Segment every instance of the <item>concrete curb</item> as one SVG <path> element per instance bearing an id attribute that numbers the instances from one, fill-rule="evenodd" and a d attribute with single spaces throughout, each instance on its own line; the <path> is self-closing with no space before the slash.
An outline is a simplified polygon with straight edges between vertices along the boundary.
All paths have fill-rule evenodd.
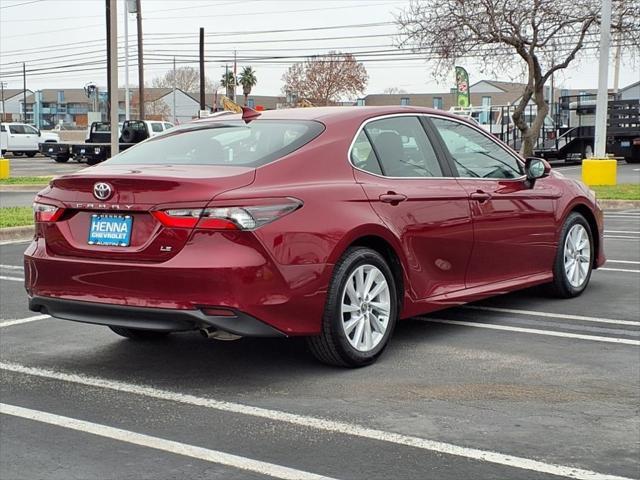
<path id="1" fill-rule="evenodd" d="M 607 210 L 615 210 L 636 209 L 640 209 L 640 200 L 597 200 L 602 209 Z"/>
<path id="2" fill-rule="evenodd" d="M 0 193 L 5 192 L 32 192 L 36 193 L 45 188 L 49 184 L 20 184 L 16 185 L 0 185 Z"/>
<path id="3" fill-rule="evenodd" d="M 27 225 L 29 226 L 10 227 L 0 228 L 0 242 L 10 241 L 14 241 L 29 240 L 33 238 L 34 232 L 34 225 Z"/>

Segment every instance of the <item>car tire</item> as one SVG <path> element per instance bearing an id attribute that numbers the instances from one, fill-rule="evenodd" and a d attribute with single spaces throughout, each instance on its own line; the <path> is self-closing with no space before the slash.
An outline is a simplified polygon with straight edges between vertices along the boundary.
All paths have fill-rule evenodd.
<path id="1" fill-rule="evenodd" d="M 136 329 L 124 327 L 112 326 L 108 327 L 115 333 L 121 336 L 134 340 L 153 340 L 165 338 L 171 332 L 162 331 L 148 330 Z"/>
<path id="2" fill-rule="evenodd" d="M 101 160 L 97 158 L 91 157 L 87 157 L 86 163 L 88 164 L 86 165 L 92 166 L 97 164 L 101 162 Z"/>
<path id="3" fill-rule="evenodd" d="M 34 156 L 38 153 L 36 152 L 27 152 L 26 155 L 27 157 L 31 158 L 36 157 Z"/>
<path id="4" fill-rule="evenodd" d="M 65 163 L 69 160 L 69 156 L 65 156 L 67 155 L 63 156 L 54 156 L 53 158 L 55 162 L 60 163 Z"/>
<path id="5" fill-rule="evenodd" d="M 345 367 L 361 367 L 373 363 L 382 354 L 394 330 L 398 315 L 398 298 L 394 276 L 384 258 L 376 251 L 363 247 L 354 247 L 347 250 L 335 266 L 327 296 L 320 335 L 307 337 L 307 343 L 311 352 L 319 361 L 331 365 Z"/>
<path id="6" fill-rule="evenodd" d="M 561 298 L 570 298 L 579 296 L 586 288 L 589 282 L 594 262 L 595 251 L 594 247 L 593 236 L 590 225 L 582 215 L 576 212 L 572 212 L 565 221 L 559 237 L 559 241 L 553 268 L 554 279 L 548 286 L 549 292 L 554 296 Z"/>

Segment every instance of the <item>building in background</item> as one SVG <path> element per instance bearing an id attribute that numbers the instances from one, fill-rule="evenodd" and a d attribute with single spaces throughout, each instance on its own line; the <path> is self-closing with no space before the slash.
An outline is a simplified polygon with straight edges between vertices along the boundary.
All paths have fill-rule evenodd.
<path id="1" fill-rule="evenodd" d="M 7 122 L 16 121 L 22 121 L 22 113 L 23 89 L 2 89 L 2 97 L 0 103 L 0 119 Z M 26 90 L 28 96 L 32 94 L 32 90 Z"/>

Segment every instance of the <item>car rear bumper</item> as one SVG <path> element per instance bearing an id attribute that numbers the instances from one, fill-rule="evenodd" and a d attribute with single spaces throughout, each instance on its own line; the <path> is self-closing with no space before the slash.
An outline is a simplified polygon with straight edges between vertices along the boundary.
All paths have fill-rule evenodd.
<path id="1" fill-rule="evenodd" d="M 319 333 L 332 266 L 327 264 L 283 265 L 274 262 L 258 240 L 250 233 L 195 232 L 185 247 L 169 260 L 161 262 L 129 262 L 55 255 L 50 251 L 43 237 L 37 237 L 25 251 L 25 287 L 31 299 L 30 307 L 37 311 L 45 310 L 54 317 L 91 323 L 151 329 L 184 330 L 213 326 L 240 335 L 282 334 L 287 335 L 311 335 Z M 202 312 L 218 309 L 230 309 L 235 317 L 212 318 Z M 255 321 L 264 324 L 268 329 L 256 326 Z"/>
<path id="2" fill-rule="evenodd" d="M 145 330 L 166 331 L 185 331 L 211 327 L 242 336 L 271 337 L 281 337 L 286 335 L 274 328 L 244 313 L 229 309 L 229 315 L 220 316 L 208 315 L 201 310 L 184 310 L 136 307 L 69 300 L 37 296 L 29 298 L 29 309 L 33 311 L 48 314 L 56 318 L 101 325 L 114 326 Z"/>

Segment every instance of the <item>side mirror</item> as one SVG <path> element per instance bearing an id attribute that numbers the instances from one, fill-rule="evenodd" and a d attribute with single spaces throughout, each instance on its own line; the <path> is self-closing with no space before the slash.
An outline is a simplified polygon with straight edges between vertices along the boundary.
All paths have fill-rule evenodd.
<path id="1" fill-rule="evenodd" d="M 525 160 L 525 171 L 527 180 L 532 188 L 535 183 L 535 181 L 541 178 L 547 177 L 551 171 L 551 167 L 549 163 L 545 160 L 540 158 L 530 157 Z"/>

